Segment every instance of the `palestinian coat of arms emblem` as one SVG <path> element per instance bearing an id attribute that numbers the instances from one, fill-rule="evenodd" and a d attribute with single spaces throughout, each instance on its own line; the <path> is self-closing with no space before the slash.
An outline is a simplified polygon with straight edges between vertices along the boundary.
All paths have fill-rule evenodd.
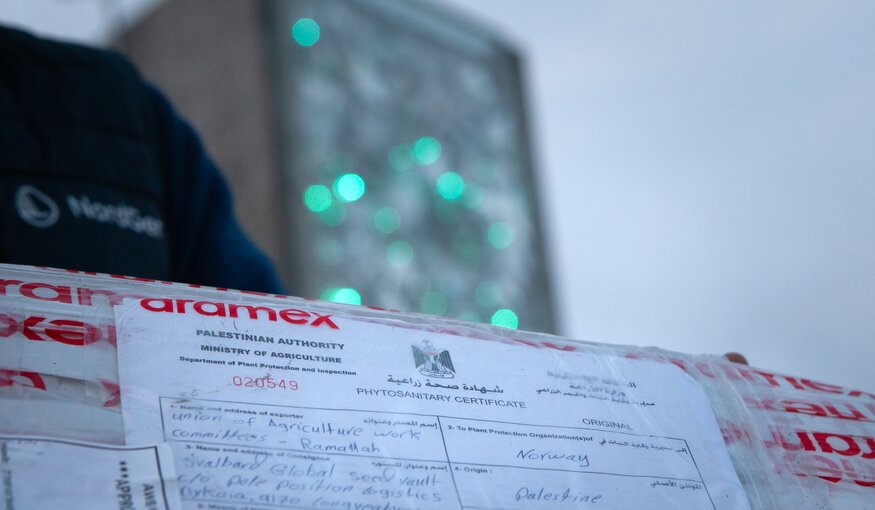
<path id="1" fill-rule="evenodd" d="M 449 352 L 445 349 L 439 350 L 426 340 L 421 346 L 412 346 L 414 360 L 417 368 L 421 374 L 428 377 L 441 378 L 453 378 L 455 375 L 455 370 Z"/>

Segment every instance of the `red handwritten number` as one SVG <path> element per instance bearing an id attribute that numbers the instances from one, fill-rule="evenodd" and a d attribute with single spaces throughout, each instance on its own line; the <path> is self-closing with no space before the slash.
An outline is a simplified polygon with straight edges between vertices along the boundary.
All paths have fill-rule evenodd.
<path id="1" fill-rule="evenodd" d="M 298 381 L 282 379 L 276 380 L 269 376 L 258 378 L 235 376 L 233 376 L 231 381 L 234 387 L 238 387 L 276 389 L 285 389 L 295 391 L 299 389 Z"/>

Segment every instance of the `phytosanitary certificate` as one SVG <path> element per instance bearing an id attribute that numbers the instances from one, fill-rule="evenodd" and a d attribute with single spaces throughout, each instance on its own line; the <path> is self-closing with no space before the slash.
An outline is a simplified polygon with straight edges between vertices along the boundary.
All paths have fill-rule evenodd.
<path id="1" fill-rule="evenodd" d="M 122 406 L 128 443 L 168 443 L 174 456 L 183 508 L 396 510 L 497 509 L 744 509 L 750 507 L 727 453 L 712 411 L 701 389 L 676 366 L 577 352 L 550 343 L 522 346 L 432 331 L 397 322 L 296 308 L 277 308 L 211 301 L 153 298 L 127 301 L 116 309 Z"/>

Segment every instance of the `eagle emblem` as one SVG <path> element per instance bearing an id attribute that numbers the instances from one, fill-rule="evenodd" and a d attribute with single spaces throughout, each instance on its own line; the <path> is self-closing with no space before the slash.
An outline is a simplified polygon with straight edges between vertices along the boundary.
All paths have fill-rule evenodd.
<path id="1" fill-rule="evenodd" d="M 443 378 L 453 378 L 455 374 L 455 370 L 449 353 L 447 349 L 439 350 L 426 340 L 421 347 L 416 346 L 412 346 L 414 361 L 420 373 L 428 377 Z"/>

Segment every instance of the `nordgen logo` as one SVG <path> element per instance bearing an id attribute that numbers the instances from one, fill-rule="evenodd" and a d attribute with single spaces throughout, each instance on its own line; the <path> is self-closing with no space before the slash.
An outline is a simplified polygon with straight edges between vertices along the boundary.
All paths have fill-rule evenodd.
<path id="1" fill-rule="evenodd" d="M 139 209 L 121 202 L 115 205 L 96 202 L 86 195 L 80 194 L 79 196 L 67 195 L 66 202 L 71 214 L 76 219 L 112 225 L 125 230 L 155 238 L 163 237 L 163 221 L 155 217 L 142 214 Z M 49 228 L 56 224 L 60 217 L 60 209 L 58 205 L 50 196 L 31 185 L 23 185 L 15 192 L 15 207 L 20 217 L 25 223 L 38 228 Z"/>
<path id="2" fill-rule="evenodd" d="M 76 197 L 69 195 L 65 198 L 70 209 L 76 219 L 85 219 L 101 223 L 110 223 L 122 229 L 157 238 L 163 236 L 163 222 L 156 217 L 142 215 L 137 208 L 121 203 L 117 205 L 109 205 L 91 201 L 89 197 L 82 195 Z"/>
<path id="3" fill-rule="evenodd" d="M 15 206 L 19 215 L 23 221 L 37 228 L 46 228 L 50 227 L 56 223 L 59 217 L 59 209 L 56 203 L 48 196 L 33 186 L 27 185 L 23 185 L 17 191 L 15 195 Z"/>

